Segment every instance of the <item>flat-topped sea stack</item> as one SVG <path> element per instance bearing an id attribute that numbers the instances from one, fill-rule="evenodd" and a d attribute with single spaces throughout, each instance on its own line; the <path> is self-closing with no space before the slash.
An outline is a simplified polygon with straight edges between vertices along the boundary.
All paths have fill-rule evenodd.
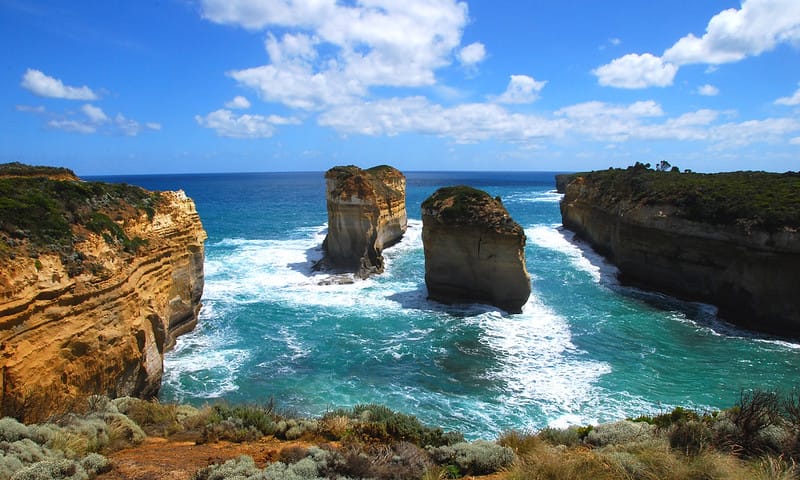
<path id="1" fill-rule="evenodd" d="M 182 191 L 153 193 L 134 186 L 79 181 L 69 170 L 9 164 L 0 165 L 0 407 L 0 416 L 7 415 L 34 422 L 74 407 L 89 395 L 153 397 L 161 386 L 164 352 L 171 348 L 176 336 L 195 328 L 204 281 L 203 270 L 205 233 L 193 203 Z"/>
<path id="2" fill-rule="evenodd" d="M 800 173 L 775 174 L 760 172 L 742 172 L 706 174 L 654 171 L 640 164 L 626 170 L 615 169 L 568 176 L 561 208 L 563 225 L 585 239 L 618 267 L 623 282 L 671 294 L 681 298 L 709 303 L 718 307 L 721 318 L 752 329 L 800 338 L 800 179 Z"/>
<path id="3" fill-rule="evenodd" d="M 440 189 L 422 203 L 423 239 L 425 262 L 425 278 L 429 298 L 446 304 L 461 303 L 484 303 L 496 306 L 510 313 L 519 313 L 531 294 L 530 277 L 526 269 L 524 249 L 526 238 L 522 227 L 511 218 L 499 198 L 493 198 L 486 192 L 466 186 L 453 186 Z"/>
<path id="4" fill-rule="evenodd" d="M 328 220 L 328 231 L 323 247 L 325 254 L 320 266 L 334 271 L 352 273 L 361 278 L 384 271 L 382 250 L 400 241 L 407 228 L 407 218 L 405 201 L 406 183 L 405 175 L 393 167 L 383 165 L 364 170 L 354 166 L 336 166 L 325 173 Z"/>

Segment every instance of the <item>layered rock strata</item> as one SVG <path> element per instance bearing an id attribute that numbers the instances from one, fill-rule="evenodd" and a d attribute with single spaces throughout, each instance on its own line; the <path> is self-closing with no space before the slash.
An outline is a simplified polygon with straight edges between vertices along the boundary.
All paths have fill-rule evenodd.
<path id="1" fill-rule="evenodd" d="M 526 238 L 522 227 L 511 218 L 499 198 L 492 198 L 488 193 L 466 186 L 440 188 L 422 204 L 423 238 L 425 262 L 425 279 L 429 298 L 446 304 L 461 303 L 484 303 L 496 306 L 510 313 L 520 313 L 531 292 L 531 280 L 526 268 L 524 249 Z"/>
<path id="2" fill-rule="evenodd" d="M 364 279 L 370 275 L 383 272 L 384 266 L 382 251 L 400 240 L 408 227 L 405 200 L 406 178 L 399 170 L 389 166 L 379 166 L 364 170 L 354 166 L 336 166 L 325 173 L 328 220 L 328 232 L 323 245 L 325 256 L 318 266 L 340 272 L 351 272 Z"/>
<path id="3" fill-rule="evenodd" d="M 66 242 L 52 248 L 33 242 L 34 235 L 18 229 L 0 236 L 0 321 L 0 416 L 11 415 L 26 421 L 35 421 L 71 408 L 89 395 L 152 397 L 158 393 L 161 384 L 164 352 L 171 348 L 177 336 L 194 328 L 199 310 L 203 284 L 204 241 L 206 236 L 193 202 L 183 192 L 141 193 L 143 199 L 150 199 L 145 207 L 132 205 L 125 196 L 118 198 L 105 185 L 65 178 L 59 180 L 41 178 L 35 183 L 56 192 L 72 192 L 67 205 L 80 207 L 63 212 Z"/>
<path id="4" fill-rule="evenodd" d="M 727 177 L 718 182 L 713 177 L 690 174 L 630 170 L 575 175 L 570 178 L 560 206 L 564 227 L 577 233 L 618 267 L 622 282 L 667 293 L 685 299 L 710 303 L 718 307 L 720 317 L 751 329 L 800 338 L 800 237 L 796 223 L 779 216 L 770 221 L 768 209 L 790 200 L 779 196 L 748 214 L 746 207 L 761 204 L 754 197 L 777 189 L 777 182 L 797 196 L 800 191 L 800 177 L 793 179 L 776 175 L 742 173 L 740 187 L 725 187 L 733 182 Z M 774 186 L 753 187 L 754 193 L 744 193 L 745 207 L 737 207 L 742 187 L 763 181 Z"/>

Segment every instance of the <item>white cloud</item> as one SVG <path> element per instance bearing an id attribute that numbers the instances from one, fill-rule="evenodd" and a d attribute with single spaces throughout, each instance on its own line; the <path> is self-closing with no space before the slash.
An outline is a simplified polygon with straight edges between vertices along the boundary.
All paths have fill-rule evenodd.
<path id="1" fill-rule="evenodd" d="M 463 48 L 462 48 L 458 55 L 458 57 L 461 63 L 466 66 L 473 66 L 485 59 L 486 55 L 485 46 L 479 42 L 475 42 Z"/>
<path id="2" fill-rule="evenodd" d="M 541 138 L 559 136 L 564 128 L 564 120 L 553 120 L 535 116 L 510 113 L 499 105 L 487 103 L 464 104 L 450 108 L 430 103 L 425 97 L 410 97 L 406 98 L 395 98 L 338 107 L 324 113 L 318 119 L 320 125 L 332 127 L 341 132 L 368 135 L 397 135 L 403 133 L 415 133 L 440 136 L 454 139 L 458 143 L 471 143 L 492 139 L 513 142 L 528 142 Z"/>
<path id="3" fill-rule="evenodd" d="M 789 143 L 793 145 L 800 145 L 800 137 L 795 137 L 791 139 L 790 139 Z"/>
<path id="4" fill-rule="evenodd" d="M 162 129 L 162 125 L 160 123 L 152 122 L 148 122 L 146 123 L 145 124 L 145 128 L 149 130 L 158 131 Z"/>
<path id="5" fill-rule="evenodd" d="M 664 59 L 679 65 L 699 63 L 708 64 L 719 64 L 739 61 L 749 56 L 756 56 L 773 49 L 780 43 L 800 43 L 800 3 L 796 0 L 744 0 L 740 9 L 727 9 L 712 17 L 707 26 L 705 34 L 699 38 L 690 33 L 664 52 Z"/>
<path id="6" fill-rule="evenodd" d="M 696 92 L 700 95 L 707 96 L 715 96 L 719 94 L 719 89 L 711 84 L 706 84 L 697 88 Z"/>
<path id="7" fill-rule="evenodd" d="M 681 38 L 660 57 L 650 54 L 628 54 L 593 70 L 601 85 L 623 88 L 640 88 L 671 85 L 679 67 L 688 64 L 706 64 L 715 65 L 740 61 L 749 56 L 756 56 L 773 49 L 780 44 L 800 45 L 800 3 L 796 0 L 743 0 L 740 9 L 727 9 L 711 18 L 702 37 L 698 37 L 691 33 Z"/>
<path id="8" fill-rule="evenodd" d="M 651 54 L 647 53 L 641 55 L 637 54 L 628 54 L 596 69 L 592 73 L 597 76 L 600 85 L 622 88 L 637 89 L 653 86 L 667 86 L 672 85 L 674 77 L 678 69 L 677 66 Z"/>
<path id="9" fill-rule="evenodd" d="M 236 109 L 246 109 L 250 108 L 251 104 L 248 99 L 242 96 L 236 96 L 231 100 L 225 103 L 225 108 Z"/>
<path id="10" fill-rule="evenodd" d="M 47 126 L 54 129 L 61 130 L 69 132 L 85 134 L 91 134 L 96 132 L 97 128 L 96 126 L 83 121 L 79 121 L 70 119 L 54 119 L 47 122 Z"/>
<path id="11" fill-rule="evenodd" d="M 99 97 L 87 86 L 78 87 L 66 86 L 61 80 L 51 77 L 36 69 L 27 69 L 22 79 L 21 86 L 38 96 L 56 98 L 75 100 L 95 100 Z"/>
<path id="12" fill-rule="evenodd" d="M 782 97 L 777 99 L 774 103 L 778 105 L 795 106 L 800 105 L 800 88 L 798 88 L 791 97 Z"/>
<path id="13" fill-rule="evenodd" d="M 636 132 L 641 127 L 643 119 L 660 117 L 664 116 L 663 110 L 659 104 L 653 101 L 639 101 L 629 105 L 617 105 L 596 101 L 587 102 L 562 108 L 555 112 L 556 116 L 567 118 L 569 129 L 577 133 L 586 134 L 593 138 L 601 140 L 624 141 L 636 136 Z"/>
<path id="14" fill-rule="evenodd" d="M 710 138 L 717 143 L 717 148 L 735 148 L 759 142 L 779 142 L 788 135 L 800 132 L 800 121 L 790 118 L 768 118 L 761 120 L 751 120 L 738 123 L 729 123 L 712 128 Z"/>
<path id="15" fill-rule="evenodd" d="M 219 109 L 204 116 L 195 116 L 195 119 L 200 126 L 216 130 L 217 135 L 225 137 L 240 138 L 266 138 L 271 137 L 274 133 L 274 125 L 295 124 L 300 122 L 293 118 L 287 118 L 275 115 L 265 116 L 244 114 L 236 116 L 232 111 L 224 109 Z"/>
<path id="16" fill-rule="evenodd" d="M 252 88 L 266 101 L 279 102 L 291 107 L 311 110 L 348 103 L 355 97 L 365 97 L 372 86 L 405 87 L 431 86 L 436 84 L 435 70 L 450 64 L 456 56 L 466 65 L 474 65 L 485 57 L 485 47 L 477 42 L 460 49 L 461 37 L 467 21 L 467 5 L 455 0 L 363 0 L 351 5 L 340 4 L 334 0 L 319 0 L 303 2 L 284 0 L 202 0 L 203 17 L 214 22 L 242 26 L 249 29 L 273 28 L 285 32 L 280 39 L 269 31 L 264 45 L 271 59 L 269 64 L 227 73 L 242 85 Z"/>
<path id="17" fill-rule="evenodd" d="M 81 107 L 81 111 L 88 117 L 89 121 L 95 124 L 107 123 L 110 119 L 99 107 L 94 106 L 90 104 L 86 104 Z"/>
<path id="18" fill-rule="evenodd" d="M 505 92 L 494 100 L 499 103 L 516 104 L 531 103 L 538 99 L 539 93 L 547 83 L 546 81 L 537 81 L 532 77 L 524 75 L 511 75 L 509 83 Z"/>

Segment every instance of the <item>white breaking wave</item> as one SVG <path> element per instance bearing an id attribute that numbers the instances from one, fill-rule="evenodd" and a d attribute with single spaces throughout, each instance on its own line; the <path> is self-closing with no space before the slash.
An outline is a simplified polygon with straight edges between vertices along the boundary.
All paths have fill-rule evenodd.
<path id="1" fill-rule="evenodd" d="M 501 369 L 496 373 L 506 382 L 506 392 L 502 401 L 512 410 L 536 404 L 551 418 L 557 416 L 578 418 L 584 423 L 592 419 L 580 415 L 586 415 L 586 402 L 598 395 L 593 386 L 600 377 L 611 372 L 611 365 L 585 358 L 584 353 L 573 346 L 568 321 L 555 314 L 533 295 L 523 308 L 523 314 L 504 316 L 495 311 L 479 315 L 480 323 L 486 333 L 483 340 L 501 359 Z"/>
<path id="2" fill-rule="evenodd" d="M 181 336 L 174 349 L 164 357 L 164 384 L 174 389 L 176 398 L 181 399 L 190 397 L 211 398 L 218 398 L 239 389 L 235 382 L 241 368 L 248 360 L 250 353 L 245 350 L 228 347 L 230 336 L 224 332 L 209 332 L 214 322 L 214 317 L 219 313 L 206 303 L 201 310 L 198 327 L 193 331 Z M 186 383 L 190 384 L 188 388 L 182 387 Z"/>
<path id="3" fill-rule="evenodd" d="M 529 241 L 540 247 L 556 251 L 567 256 L 574 267 L 589 274 L 596 283 L 617 284 L 616 278 L 618 271 L 616 267 L 609 263 L 599 254 L 595 252 L 585 243 L 575 238 L 574 233 L 564 229 L 558 224 L 552 225 L 538 225 L 525 229 L 525 233 Z"/>
<path id="4" fill-rule="evenodd" d="M 538 191 L 533 192 L 513 193 L 506 195 L 502 200 L 507 203 L 512 203 L 516 202 L 521 203 L 558 203 L 563 198 L 563 194 L 558 193 L 556 190 L 542 192 Z"/>

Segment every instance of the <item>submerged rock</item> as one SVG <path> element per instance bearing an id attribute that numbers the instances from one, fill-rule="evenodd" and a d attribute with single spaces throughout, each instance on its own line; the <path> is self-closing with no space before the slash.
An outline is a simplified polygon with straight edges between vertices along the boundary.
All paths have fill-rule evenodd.
<path id="1" fill-rule="evenodd" d="M 149 192 L 137 187 L 81 181 L 59 169 L 27 168 L 16 163 L 9 169 L 0 169 L 0 215 L 0 399 L 0 414 L 35 422 L 74 406 L 91 394 L 151 397 L 157 394 L 161 385 L 164 352 L 171 348 L 177 336 L 195 328 L 204 282 L 203 270 L 205 233 L 193 202 L 182 192 Z"/>
<path id="2" fill-rule="evenodd" d="M 492 198 L 488 193 L 466 186 L 440 188 L 422 204 L 423 238 L 425 261 L 425 278 L 429 298 L 447 304 L 465 302 L 489 303 L 512 313 L 520 313 L 531 292 L 530 277 L 526 269 L 524 249 L 526 238 L 522 227 L 511 218 L 499 198 Z"/>
<path id="3" fill-rule="evenodd" d="M 328 217 L 328 233 L 323 244 L 324 257 L 317 267 L 342 272 L 350 272 L 361 278 L 377 273 L 382 273 L 384 269 L 382 251 L 400 240 L 407 229 L 407 218 L 405 202 L 406 178 L 398 169 L 383 165 L 364 170 L 354 166 L 336 166 L 325 173 Z"/>

